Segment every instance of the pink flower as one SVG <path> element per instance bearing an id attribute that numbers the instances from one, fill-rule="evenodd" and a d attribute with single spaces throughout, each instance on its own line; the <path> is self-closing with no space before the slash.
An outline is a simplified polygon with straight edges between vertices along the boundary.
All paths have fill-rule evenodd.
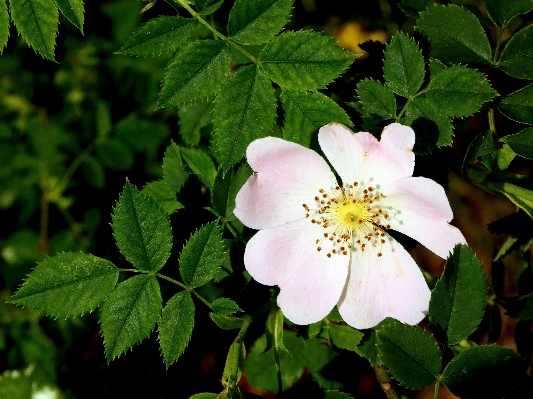
<path id="1" fill-rule="evenodd" d="M 341 186 L 325 160 L 314 151 L 279 138 L 269 137 L 253 141 L 247 149 L 247 159 L 254 172 L 237 195 L 234 213 L 248 227 L 260 230 L 247 244 L 244 256 L 245 268 L 260 284 L 280 286 L 278 304 L 287 318 L 297 324 L 311 324 L 324 318 L 336 305 L 346 323 L 358 329 L 373 327 L 388 316 L 412 325 L 421 321 L 427 313 L 430 296 L 430 291 L 419 268 L 407 251 L 387 233 L 388 229 L 396 230 L 418 241 L 439 256 L 445 259 L 456 244 L 466 243 L 460 231 L 449 224 L 453 215 L 443 188 L 432 180 L 422 177 L 412 177 L 415 156 L 412 151 L 416 136 L 411 128 L 395 123 L 384 128 L 380 142 L 367 132 L 353 133 L 342 124 L 332 123 L 321 128 L 318 136 L 320 147 L 342 181 Z"/>

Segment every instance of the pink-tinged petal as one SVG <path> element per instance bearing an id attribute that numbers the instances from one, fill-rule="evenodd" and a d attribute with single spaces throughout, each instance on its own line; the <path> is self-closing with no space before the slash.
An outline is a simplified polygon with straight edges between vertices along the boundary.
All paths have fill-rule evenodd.
<path id="1" fill-rule="evenodd" d="M 381 247 L 369 247 L 364 252 L 358 251 L 352 254 L 348 279 L 342 295 L 337 305 L 340 313 L 346 323 L 357 329 L 372 328 L 388 316 L 407 324 L 414 325 L 420 322 L 427 314 L 430 296 L 430 291 L 418 266 L 404 248 L 395 241 L 391 242 L 389 237 L 388 242 Z M 382 254 L 379 258 L 378 251 Z"/>
<path id="2" fill-rule="evenodd" d="M 234 213 L 239 220 L 247 226 L 256 229 L 269 228 L 306 217 L 306 211 L 302 204 L 312 204 L 319 189 L 329 189 L 337 184 L 335 177 L 325 160 L 315 152 L 300 145 L 277 138 L 268 137 L 256 140 L 249 145 L 247 151 L 247 159 L 254 172 L 236 196 L 236 205 Z"/>
<path id="3" fill-rule="evenodd" d="M 446 259 L 456 244 L 466 244 L 466 241 L 460 230 L 448 223 L 454 217 L 443 188 L 432 180 L 422 177 L 410 177 L 387 183 L 380 187 L 381 192 L 386 196 L 379 201 L 380 207 L 390 215 L 389 223 L 391 228 L 400 232 L 416 240 L 442 258 Z"/>
<path id="4" fill-rule="evenodd" d="M 394 123 L 385 127 L 380 142 L 372 134 L 365 132 L 353 133 L 343 125 L 337 123 L 333 123 L 321 128 L 319 132 L 319 143 L 324 153 L 345 184 L 356 182 L 362 187 L 373 186 L 377 184 L 392 181 L 413 175 L 415 155 L 412 151 L 415 141 L 414 131 L 409 127 Z"/>
<path id="5" fill-rule="evenodd" d="M 346 281 L 349 257 L 341 255 L 335 255 L 330 258 L 326 256 L 330 244 L 329 240 L 319 243 L 322 249 L 318 252 L 316 241 L 323 233 L 323 229 L 312 224 L 307 220 L 300 220 L 276 227 L 259 231 L 247 244 L 244 256 L 244 262 L 247 270 L 255 280 L 262 284 L 269 285 L 278 285 L 280 289 L 278 304 L 287 318 L 297 324 L 309 324 L 319 321 L 329 313 L 338 301 Z"/>

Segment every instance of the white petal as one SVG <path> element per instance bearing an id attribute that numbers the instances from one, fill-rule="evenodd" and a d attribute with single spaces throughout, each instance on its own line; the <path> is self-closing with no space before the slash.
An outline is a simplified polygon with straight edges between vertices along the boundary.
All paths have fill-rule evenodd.
<path id="1" fill-rule="evenodd" d="M 379 201 L 379 206 L 390 215 L 389 223 L 392 229 L 396 230 L 416 240 L 442 258 L 446 258 L 456 244 L 466 244 L 465 238 L 457 228 L 447 223 L 453 219 L 453 214 L 443 188 L 432 180 L 422 177 L 409 177 L 382 185 L 380 190 L 386 196 Z"/>
<path id="2" fill-rule="evenodd" d="M 335 177 L 330 168 L 323 158 L 315 152 L 300 145 L 277 138 L 268 137 L 251 142 L 247 150 L 247 159 L 255 173 L 248 180 L 236 196 L 236 205 L 234 213 L 241 222 L 247 226 L 256 229 L 262 229 L 280 225 L 292 221 L 305 218 L 306 212 L 302 204 L 312 204 L 320 188 L 329 189 L 337 184 Z"/>
<path id="3" fill-rule="evenodd" d="M 329 313 L 338 301 L 346 281 L 349 257 L 341 255 L 335 255 L 330 258 L 326 256 L 329 244 L 329 239 L 318 245 L 324 248 L 319 252 L 317 248 L 316 239 L 323 235 L 323 229 L 312 224 L 307 220 L 301 220 L 273 228 L 260 230 L 247 244 L 244 257 L 245 267 L 254 279 L 265 285 L 278 285 L 280 289 L 278 304 L 287 318 L 297 324 L 309 324 L 319 321 Z"/>
<path id="4" fill-rule="evenodd" d="M 332 123 L 321 128 L 319 132 L 319 143 L 324 153 L 345 184 L 356 182 L 361 186 L 375 185 L 409 176 L 413 174 L 415 156 L 412 151 L 415 141 L 414 131 L 409 127 L 396 123 L 386 126 L 379 142 L 372 134 L 365 132 L 353 133 L 343 125 L 336 123 Z"/>
<path id="5" fill-rule="evenodd" d="M 427 313 L 430 296 L 430 291 L 418 266 L 404 248 L 395 241 L 390 242 L 390 236 L 388 242 L 380 248 L 369 247 L 363 252 L 359 251 L 352 254 L 352 260 L 350 264 L 348 280 L 338 305 L 339 311 L 346 323 L 357 329 L 372 328 L 388 316 L 408 324 L 413 325 L 419 323 Z M 378 252 L 382 253 L 381 257 L 376 256 Z"/>

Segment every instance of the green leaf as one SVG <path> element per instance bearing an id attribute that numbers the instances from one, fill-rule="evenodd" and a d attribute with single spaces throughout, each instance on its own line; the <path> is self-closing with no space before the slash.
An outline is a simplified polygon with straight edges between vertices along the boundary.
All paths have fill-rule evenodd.
<path id="1" fill-rule="evenodd" d="M 230 68 L 231 57 L 229 47 L 224 41 L 214 40 L 203 40 L 190 43 L 179 52 L 167 69 L 157 108 L 186 105 L 203 101 L 217 92 L 226 78 Z"/>
<path id="2" fill-rule="evenodd" d="M 498 106 L 499 110 L 507 117 L 515 121 L 524 123 L 533 124 L 533 84 L 529 84 L 529 85 L 505 97 Z"/>
<path id="3" fill-rule="evenodd" d="M 498 64 L 498 67 L 511 76 L 522 79 L 533 79 L 533 48 L 531 44 L 533 41 L 533 24 L 527 27 L 514 34 L 506 45 L 502 55 Z"/>
<path id="4" fill-rule="evenodd" d="M 510 164 L 517 154 L 516 154 L 508 144 L 504 144 L 501 149 L 497 151 L 496 156 L 496 160 L 497 166 L 499 170 L 504 170 L 508 168 Z"/>
<path id="5" fill-rule="evenodd" d="M 432 7 L 428 7 L 427 11 L 420 12 L 417 29 L 429 38 L 431 46 L 431 56 L 447 62 L 460 63 L 483 61 L 487 63 L 491 63 L 491 49 L 489 41 L 478 19 L 470 12 L 464 8 L 456 5 L 451 4 L 447 6 L 436 5 Z"/>
<path id="6" fill-rule="evenodd" d="M 8 11 L 7 4 L 5 0 L 0 1 L 0 54 L 2 54 L 5 47 L 9 38 L 9 30 L 10 24 Z"/>
<path id="7" fill-rule="evenodd" d="M 443 114 L 441 110 L 437 108 L 426 98 L 418 97 L 408 103 L 406 109 L 406 118 L 401 122 L 412 127 L 416 135 L 416 140 L 414 152 L 418 154 L 424 154 L 431 151 L 435 148 L 438 147 L 451 145 L 453 140 L 453 126 L 450 117 Z"/>
<path id="8" fill-rule="evenodd" d="M 434 0 L 401 0 L 398 6 L 407 16 L 414 18 L 419 18 L 419 12 L 425 10 L 428 6 L 432 6 L 434 4 Z"/>
<path id="9" fill-rule="evenodd" d="M 478 111 L 485 102 L 489 101 L 497 95 L 497 92 L 492 88 L 487 80 L 485 75 L 471 68 L 456 65 L 458 66 L 452 66 L 432 77 L 427 89 L 427 97 L 434 106 L 442 111 L 446 115 L 454 117 L 460 117 L 469 116 Z"/>
<path id="10" fill-rule="evenodd" d="M 525 365 L 523 358 L 514 351 L 506 347 L 498 346 L 484 346 L 472 347 L 457 355 L 448 365 L 442 375 L 442 382 L 454 395 L 459 396 L 463 399 L 476 399 L 480 398 L 493 399 L 501 399 L 510 393 L 517 386 L 524 375 Z"/>
<path id="11" fill-rule="evenodd" d="M 84 7 L 83 0 L 56 0 L 57 5 L 62 14 L 74 25 L 79 29 L 83 35 L 84 13 Z"/>
<path id="12" fill-rule="evenodd" d="M 305 364 L 312 377 L 322 389 L 339 389 L 343 385 L 338 379 L 342 378 L 332 373 L 328 373 L 328 365 L 333 362 L 338 355 L 337 351 L 333 350 L 323 339 L 317 338 L 315 339 L 310 339 L 306 342 L 304 352 Z"/>
<path id="13" fill-rule="evenodd" d="M 421 51 L 417 43 L 410 37 L 401 33 L 397 33 L 386 47 L 384 65 L 384 75 L 387 86 L 395 93 L 404 97 L 409 97 L 415 94 L 420 88 L 424 81 L 425 73 L 425 62 Z"/>
<path id="14" fill-rule="evenodd" d="M 130 149 L 123 144 L 120 139 L 107 139 L 101 142 L 98 147 L 96 152 L 99 159 L 104 165 L 114 170 L 121 171 L 125 171 L 131 169 L 134 163 L 134 157 Z"/>
<path id="15" fill-rule="evenodd" d="M 220 232 L 216 222 L 212 222 L 198 229 L 184 245 L 180 258 L 180 273 L 183 279 L 184 283 L 193 288 L 201 286 L 208 282 L 218 270 L 220 262 L 224 255 L 225 250 Z"/>
<path id="16" fill-rule="evenodd" d="M 246 353 L 244 343 L 241 339 L 236 338 L 230 347 L 226 360 L 222 378 L 223 385 L 235 386 L 239 381 L 242 375 L 242 371 L 244 367 L 245 361 L 245 355 Z"/>
<path id="17" fill-rule="evenodd" d="M 263 335 L 255 342 L 246 359 L 246 366 L 245 370 L 248 381 L 252 386 L 266 392 L 278 392 L 275 355 L 273 348 L 264 353 L 267 342 L 266 337 Z M 305 365 L 305 360 L 304 356 L 305 346 L 304 341 L 291 332 L 284 330 L 283 341 L 290 354 L 284 351 L 279 352 L 282 386 L 284 391 L 294 384 L 300 378 L 304 371 Z"/>
<path id="18" fill-rule="evenodd" d="M 517 15 L 526 13 L 533 9 L 533 0 L 484 0 L 485 9 L 494 23 L 501 29 L 502 29 Z"/>
<path id="19" fill-rule="evenodd" d="M 376 341 L 376 335 L 375 331 L 371 330 L 363 339 L 361 343 L 355 348 L 355 352 L 362 357 L 363 357 L 369 361 L 371 365 L 376 367 L 382 364 L 377 352 Z"/>
<path id="20" fill-rule="evenodd" d="M 518 297 L 508 297 L 504 298 L 505 302 L 503 306 L 506 311 L 505 314 L 511 317 L 520 321 L 533 321 L 533 293 L 524 296 Z"/>
<path id="21" fill-rule="evenodd" d="M 253 140 L 267 136 L 271 133 L 276 116 L 276 99 L 273 87 L 262 71 L 256 65 L 251 65 L 238 70 L 226 83 L 221 92 L 215 99 L 213 144 L 219 161 L 224 171 L 228 170 L 244 156 L 246 148 Z"/>
<path id="22" fill-rule="evenodd" d="M 211 196 L 212 206 L 218 215 L 222 218 L 224 222 L 236 222 L 240 223 L 233 213 L 235 206 L 235 199 L 238 192 L 246 182 L 252 173 L 251 168 L 246 164 L 242 164 L 235 174 L 231 169 L 224 174 L 222 169 L 219 171 L 215 180 Z"/>
<path id="23" fill-rule="evenodd" d="M 99 138 L 103 138 L 108 137 L 112 129 L 112 124 L 110 108 L 108 103 L 98 99 L 95 103 L 95 126 L 97 134 Z"/>
<path id="24" fill-rule="evenodd" d="M 172 214 L 178 210 L 184 208 L 182 204 L 176 200 L 176 195 L 170 189 L 164 180 L 158 180 L 151 182 L 147 183 L 142 190 L 142 193 L 154 199 L 165 211 L 168 215 Z"/>
<path id="25" fill-rule="evenodd" d="M 447 260 L 442 276 L 438 281 L 432 293 L 429 306 L 429 319 L 436 338 L 445 344 L 452 345 L 458 343 L 469 336 L 477 327 L 483 317 L 487 296 L 487 278 L 484 272 L 483 266 L 469 248 L 463 245 L 459 245 L 454 248 L 453 252 Z"/>
<path id="26" fill-rule="evenodd" d="M 217 394 L 213 393 L 198 393 L 200 394 L 196 394 L 190 397 L 189 399 L 215 399 L 217 396 Z"/>
<path id="27" fill-rule="evenodd" d="M 173 363 L 174 363 L 183 352 L 190 340 L 194 325 L 194 321 L 195 307 L 189 291 L 181 291 L 170 299 L 164 307 L 158 329 L 160 345 L 161 349 L 167 369 Z"/>
<path id="28" fill-rule="evenodd" d="M 119 250 L 132 265 L 140 270 L 151 271 L 156 271 L 162 268 L 169 257 L 172 244 L 172 233 L 168 217 L 164 209 L 151 198 L 143 194 L 127 181 L 123 191 L 115 208 L 112 218 L 112 229 Z"/>
<path id="29" fill-rule="evenodd" d="M 134 31 L 132 35 L 127 40 L 117 54 L 122 54 L 140 56 L 158 56 L 162 54 L 170 54 L 186 43 L 194 31 L 196 24 L 195 19 L 175 16 L 162 16 L 153 18 Z"/>
<path id="30" fill-rule="evenodd" d="M 10 9 L 11 17 L 18 31 L 26 42 L 38 53 L 48 60 L 55 61 L 54 56 L 55 40 L 58 28 L 58 12 L 56 4 L 53 0 L 10 0 Z"/>
<path id="31" fill-rule="evenodd" d="M 212 319 L 219 328 L 226 330 L 238 329 L 242 327 L 244 320 L 241 318 L 233 316 L 225 316 L 219 315 L 215 313 L 209 313 L 210 318 Z"/>
<path id="32" fill-rule="evenodd" d="M 130 116 L 118 122 L 115 128 L 116 133 L 115 137 L 134 151 L 139 152 L 144 152 L 148 154 L 157 153 L 169 135 L 169 131 L 168 126 L 164 123 L 138 117 Z"/>
<path id="33" fill-rule="evenodd" d="M 496 181 L 494 180 L 489 183 L 489 187 L 494 189 L 505 196 L 510 200 L 517 206 L 524 210 L 532 219 L 533 217 L 533 191 L 529 190 L 506 181 Z"/>
<path id="34" fill-rule="evenodd" d="M 179 147 L 173 142 L 172 142 L 165 152 L 163 160 L 163 171 L 164 181 L 172 192 L 179 192 L 181 188 L 187 180 L 189 173 L 185 170 L 180 153 Z"/>
<path id="35" fill-rule="evenodd" d="M 199 13 L 203 15 L 207 15 L 211 14 L 221 7 L 222 4 L 224 0 L 192 0 L 191 3 L 195 5 Z"/>
<path id="36" fill-rule="evenodd" d="M 181 148 L 181 154 L 183 158 L 187 164 L 195 174 L 199 177 L 202 182 L 207 188 L 211 190 L 217 173 L 215 166 L 211 157 L 204 152 L 198 149 L 190 148 Z"/>
<path id="37" fill-rule="evenodd" d="M 43 312 L 57 318 L 63 318 L 79 316 L 92 311 L 108 296 L 117 283 L 119 272 L 114 264 L 106 260 L 92 255 L 79 253 L 62 253 L 40 262 L 17 292 L 11 298 L 10 302 Z"/>
<path id="38" fill-rule="evenodd" d="M 295 31 L 280 35 L 266 45 L 259 56 L 262 66 L 269 78 L 284 88 L 299 90 L 312 90 L 323 88 L 345 70 L 357 56 L 340 48 L 331 37 L 323 36 L 322 34 L 309 31 Z"/>
<path id="39" fill-rule="evenodd" d="M 243 311 L 233 300 L 226 298 L 218 298 L 212 302 L 212 307 L 213 311 L 220 315 L 226 316 L 234 313 Z"/>
<path id="40" fill-rule="evenodd" d="M 105 171 L 103 167 L 99 161 L 93 157 L 89 156 L 83 160 L 84 161 L 81 167 L 82 172 L 85 179 L 90 185 L 96 188 L 101 189 L 105 186 L 106 176 Z"/>
<path id="41" fill-rule="evenodd" d="M 201 137 L 201 129 L 211 123 L 212 118 L 213 102 L 209 101 L 194 105 L 183 106 L 178 109 L 179 121 L 179 133 L 185 143 L 189 146 L 196 146 L 199 144 Z"/>
<path id="42" fill-rule="evenodd" d="M 256 0 L 252 1 L 244 0 L 237 0 L 230 12 L 228 24 L 228 35 L 236 42 L 249 45 L 256 45 L 264 43 L 268 41 L 279 32 L 288 21 L 294 0 Z"/>
<path id="43" fill-rule="evenodd" d="M 329 336 L 333 345 L 339 348 L 352 351 L 355 351 L 356 348 L 360 343 L 364 335 L 359 331 L 349 326 L 345 325 L 341 325 L 331 324 L 329 327 Z"/>
<path id="44" fill-rule="evenodd" d="M 324 399 L 353 399 L 353 397 L 348 394 L 342 392 L 336 391 L 325 391 L 325 394 Z"/>
<path id="45" fill-rule="evenodd" d="M 283 137 L 287 140 L 298 143 L 306 147 L 310 146 L 312 137 L 318 130 L 321 127 L 331 122 L 338 122 L 346 125 L 352 127 L 353 125 L 345 111 L 336 103 L 328 97 L 318 92 L 308 92 L 302 93 L 286 90 L 281 94 L 280 98 L 285 115 L 282 131 Z"/>
<path id="46" fill-rule="evenodd" d="M 109 296 L 101 309 L 100 319 L 107 360 L 110 361 L 119 356 L 150 335 L 160 317 L 162 302 L 159 285 L 155 276 L 142 274 L 130 278 L 119 284 Z"/>
<path id="47" fill-rule="evenodd" d="M 268 351 L 273 347 L 284 351 L 289 353 L 285 347 L 283 343 L 283 334 L 284 316 L 281 309 L 275 306 L 270 312 L 266 322 L 266 335 L 267 343 L 264 352 Z"/>
<path id="48" fill-rule="evenodd" d="M 533 128 L 527 128 L 516 134 L 505 136 L 500 139 L 503 142 L 508 144 L 515 153 L 525 158 L 533 160 Z"/>
<path id="49" fill-rule="evenodd" d="M 416 326 L 409 326 L 393 320 L 385 323 L 376 329 L 377 339 L 377 348 L 381 359 L 392 375 L 397 380 L 404 386 L 410 389 L 422 389 L 432 384 L 440 372 L 442 361 L 439 349 L 436 343 L 428 333 Z"/>
<path id="50" fill-rule="evenodd" d="M 363 80 L 357 84 L 357 93 L 361 103 L 366 112 L 371 115 L 376 115 L 381 118 L 386 119 L 391 119 L 396 117 L 397 106 L 393 92 L 387 87 L 378 81 L 372 80 Z"/>

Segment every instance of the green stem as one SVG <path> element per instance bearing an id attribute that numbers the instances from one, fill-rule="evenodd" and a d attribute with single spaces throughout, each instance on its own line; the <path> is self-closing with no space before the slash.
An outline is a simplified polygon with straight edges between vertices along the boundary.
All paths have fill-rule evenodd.
<path id="1" fill-rule="evenodd" d="M 499 32 L 496 45 L 493 56 L 492 64 L 495 65 L 496 65 L 497 60 L 500 46 L 501 45 L 501 41 L 503 34 L 504 30 L 503 29 L 499 29 Z"/>
<path id="2" fill-rule="evenodd" d="M 251 60 L 256 64 L 260 63 L 258 59 L 257 59 L 229 38 L 225 36 L 219 32 L 204 19 L 191 7 L 189 5 L 186 0 L 171 0 L 177 3 L 187 10 L 190 14 L 211 31 L 214 35 L 216 37 L 226 42 L 237 50 L 239 51 Z"/>
<path id="3" fill-rule="evenodd" d="M 497 133 L 496 132 L 495 123 L 494 108 L 492 107 L 490 107 L 488 111 L 489 128 L 491 132 Z"/>
<path id="4" fill-rule="evenodd" d="M 388 399 L 400 399 L 400 397 L 395 390 L 393 384 L 392 386 L 392 381 L 385 367 L 382 365 L 374 368 L 375 373 L 382 388 Z"/>
<path id="5" fill-rule="evenodd" d="M 252 320 L 256 318 L 262 314 L 270 310 L 276 306 L 277 306 L 277 299 L 275 298 L 262 305 L 250 313 L 249 315 Z"/>
<path id="6" fill-rule="evenodd" d="M 56 186 L 59 192 L 56 193 L 57 196 L 63 195 L 62 194 L 73 175 L 78 168 L 89 156 L 100 140 L 99 137 L 92 142 L 74 159 L 65 173 L 61 179 Z"/>
<path id="7" fill-rule="evenodd" d="M 434 395 L 434 399 L 438 399 L 439 390 L 440 386 L 440 375 L 435 382 Z"/>
<path id="8" fill-rule="evenodd" d="M 396 118 L 396 122 L 398 122 L 403 116 L 406 111 L 407 107 L 411 101 L 427 92 L 427 89 L 425 89 L 418 92 L 408 99 L 406 103 Z"/>
<path id="9" fill-rule="evenodd" d="M 279 350 L 277 344 L 273 344 L 275 359 L 276 365 L 276 369 L 278 388 L 278 396 L 281 397 L 283 391 L 282 384 L 282 379 L 280 363 Z"/>

